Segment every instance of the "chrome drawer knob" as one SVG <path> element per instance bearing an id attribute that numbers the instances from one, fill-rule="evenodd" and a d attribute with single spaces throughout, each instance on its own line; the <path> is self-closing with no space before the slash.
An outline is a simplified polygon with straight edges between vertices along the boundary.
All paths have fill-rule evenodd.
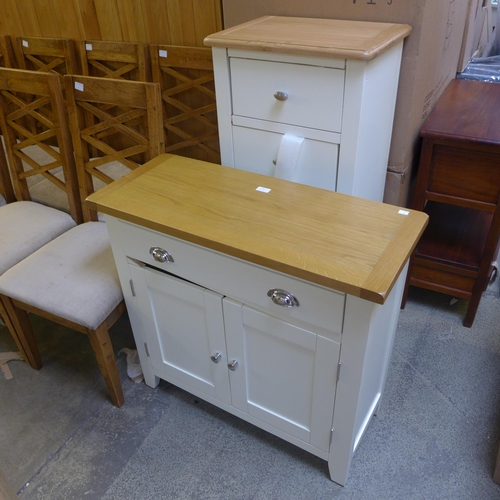
<path id="1" fill-rule="evenodd" d="M 280 289 L 272 289 L 267 292 L 267 294 L 275 304 L 285 307 L 299 307 L 299 302 L 297 298 L 292 294 L 284 290 Z"/>
<path id="2" fill-rule="evenodd" d="M 156 261 L 163 263 L 165 262 L 169 262 L 173 263 L 174 261 L 173 257 L 165 250 L 159 247 L 151 247 L 149 252 L 153 257 Z"/>
<path id="3" fill-rule="evenodd" d="M 274 93 L 274 95 L 275 99 L 279 101 L 286 101 L 288 98 L 288 94 L 284 92 L 280 91 L 278 91 Z"/>
<path id="4" fill-rule="evenodd" d="M 235 371 L 238 365 L 238 361 L 237 360 L 233 360 L 232 362 L 227 365 L 230 371 Z"/>
<path id="5" fill-rule="evenodd" d="M 222 356 L 220 352 L 215 353 L 217 354 L 211 356 L 211 360 L 215 363 L 218 364 L 221 357 Z"/>

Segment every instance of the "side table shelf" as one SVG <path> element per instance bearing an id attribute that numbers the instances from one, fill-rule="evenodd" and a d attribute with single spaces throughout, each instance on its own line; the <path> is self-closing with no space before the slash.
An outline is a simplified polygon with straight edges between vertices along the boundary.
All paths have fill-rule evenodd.
<path id="1" fill-rule="evenodd" d="M 412 208 L 426 212 L 429 216 L 429 224 L 411 259 L 402 304 L 404 308 L 410 284 L 469 300 L 469 304 L 463 324 L 468 327 L 472 326 L 482 294 L 486 287 L 495 266 L 500 236 L 500 119 L 495 111 L 500 105 L 500 85 L 483 82 L 452 80 L 421 129 L 423 141 L 416 190 Z"/>

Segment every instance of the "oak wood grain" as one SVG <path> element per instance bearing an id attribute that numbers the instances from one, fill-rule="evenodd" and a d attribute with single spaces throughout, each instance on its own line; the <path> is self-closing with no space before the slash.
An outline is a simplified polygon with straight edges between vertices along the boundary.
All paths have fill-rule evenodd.
<path id="1" fill-rule="evenodd" d="M 427 223 L 428 215 L 417 211 L 408 211 L 407 215 L 401 214 L 398 207 L 367 200 L 174 155 L 166 154 L 157 157 L 133 172 L 87 198 L 87 203 L 93 208 L 122 219 L 247 261 L 343 292 L 383 304 L 415 246 Z M 269 188 L 269 193 L 257 191 L 258 186 Z"/>
<path id="2" fill-rule="evenodd" d="M 255 20 L 212 34 L 205 38 L 205 45 L 217 47 L 223 47 L 278 52 L 314 56 L 325 56 L 364 60 L 372 59 L 408 35 L 411 31 L 411 27 L 405 24 L 401 24 L 325 19 L 287 17 L 273 16 L 265 16 Z"/>

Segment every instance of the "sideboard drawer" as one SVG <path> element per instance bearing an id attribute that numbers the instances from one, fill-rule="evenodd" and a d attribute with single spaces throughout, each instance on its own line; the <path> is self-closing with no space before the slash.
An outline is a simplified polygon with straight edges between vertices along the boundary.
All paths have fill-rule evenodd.
<path id="1" fill-rule="evenodd" d="M 268 61 L 235 58 L 231 58 L 232 100 L 233 114 L 248 117 L 335 132 L 341 132 L 342 111 L 344 94 L 344 70 L 324 67 Z M 287 95 L 280 100 L 274 96 L 276 91 Z"/>
<path id="2" fill-rule="evenodd" d="M 345 295 L 329 289 L 216 252 L 127 222 L 120 221 L 122 228 L 120 232 L 122 245 L 125 255 L 153 267 L 197 284 L 290 322 L 323 328 L 326 335 L 335 339 L 342 331 Z M 299 306 L 287 307 L 276 304 L 268 294 L 269 290 L 284 290 L 297 298 Z M 160 247 L 171 255 L 173 262 L 157 262 L 150 253 L 151 247 Z"/>

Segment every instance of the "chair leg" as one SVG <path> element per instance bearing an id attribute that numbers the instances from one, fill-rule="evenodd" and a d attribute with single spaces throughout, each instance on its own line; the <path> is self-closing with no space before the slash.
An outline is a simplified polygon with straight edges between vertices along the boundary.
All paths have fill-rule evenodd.
<path id="1" fill-rule="evenodd" d="M 20 309 L 14 306 L 10 298 L 4 296 L 0 296 L 0 313 L 5 321 L 8 328 L 19 350 L 27 363 L 33 368 L 38 370 L 42 367 L 42 363 L 39 351 L 30 320 L 26 311 Z"/>
<path id="2" fill-rule="evenodd" d="M 95 330 L 88 330 L 88 336 L 100 369 L 105 381 L 113 404 L 119 408 L 124 404 L 124 398 L 115 358 L 107 327 L 104 323 Z"/>

